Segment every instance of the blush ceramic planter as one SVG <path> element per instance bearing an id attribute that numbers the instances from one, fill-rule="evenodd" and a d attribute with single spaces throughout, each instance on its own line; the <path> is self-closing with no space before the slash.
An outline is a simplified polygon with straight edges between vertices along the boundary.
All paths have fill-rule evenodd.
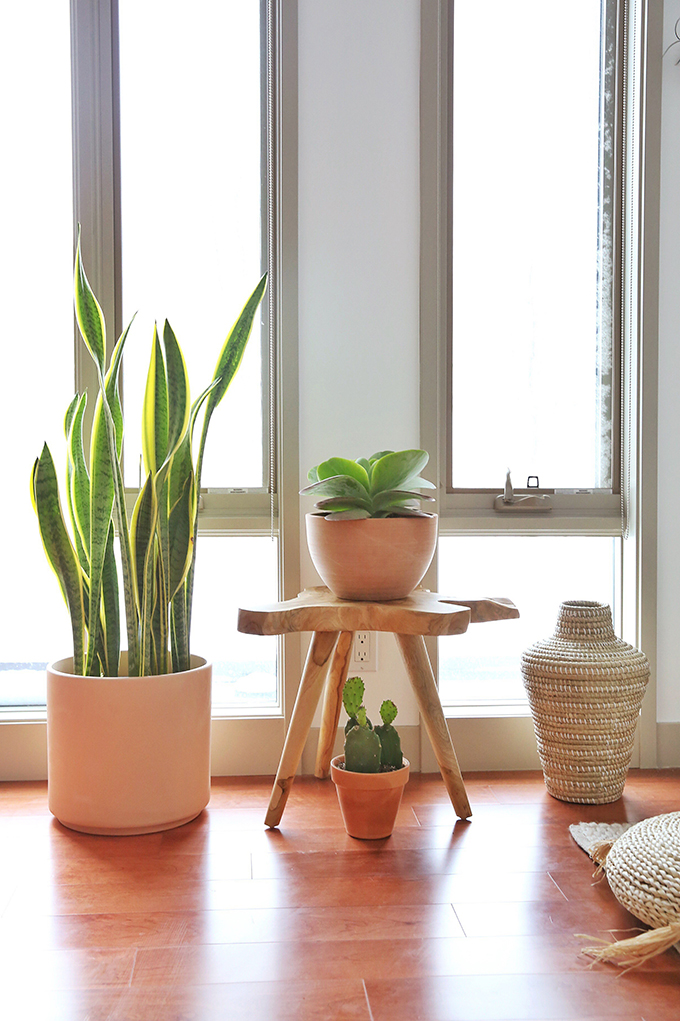
<path id="1" fill-rule="evenodd" d="M 308 547 L 313 564 L 330 591 L 340 598 L 373 601 L 393 600 L 406 597 L 420 583 L 432 560 L 436 548 L 438 519 L 434 514 L 421 517 L 402 517 L 331 521 L 323 515 L 306 514 L 306 523 Z"/>
<path id="2" fill-rule="evenodd" d="M 128 835 L 155 832 L 179 826 L 196 817 L 210 801 L 211 665 L 192 655 L 192 670 L 167 675 L 144 677 L 84 677 L 71 674 L 72 659 L 64 659 L 47 667 L 48 805 L 50 810 L 63 825 L 82 832 L 107 835 Z M 126 654 L 122 654 L 121 670 L 126 668 Z"/>
<path id="3" fill-rule="evenodd" d="M 408 780 L 410 771 L 410 763 L 405 757 L 402 769 L 381 773 L 360 773 L 347 771 L 339 765 L 345 761 L 343 756 L 338 756 L 331 761 L 331 776 L 335 785 L 346 831 L 350 836 L 361 839 L 380 839 L 390 836 L 393 830 L 402 798 L 404 787 Z"/>

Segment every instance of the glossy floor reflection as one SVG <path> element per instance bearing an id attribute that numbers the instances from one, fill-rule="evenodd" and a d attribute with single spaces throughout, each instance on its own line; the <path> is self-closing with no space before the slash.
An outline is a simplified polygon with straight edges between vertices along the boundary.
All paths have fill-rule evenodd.
<path id="1" fill-rule="evenodd" d="M 467 774 L 466 783 L 474 814 L 470 823 L 456 821 L 439 776 L 411 776 L 394 835 L 386 841 L 360 842 L 345 835 L 332 783 L 306 778 L 296 781 L 279 831 L 263 827 L 271 778 L 216 778 L 210 808 L 189 826 L 162 834 L 117 839 L 87 836 L 68 831 L 49 816 L 43 783 L 0 783 L 0 981 L 3 1019 L 10 1021 L 289 1021 L 549 1021 L 676 1021 L 680 1015 L 680 955 L 672 951 L 626 976 L 607 965 L 588 966 L 575 933 L 599 936 L 637 925 L 603 883 L 592 880 L 592 863 L 569 837 L 568 824 L 582 820 L 635 821 L 680 807 L 680 771 L 632 771 L 622 800 L 606 807 L 570 805 L 551 799 L 537 773 Z"/>

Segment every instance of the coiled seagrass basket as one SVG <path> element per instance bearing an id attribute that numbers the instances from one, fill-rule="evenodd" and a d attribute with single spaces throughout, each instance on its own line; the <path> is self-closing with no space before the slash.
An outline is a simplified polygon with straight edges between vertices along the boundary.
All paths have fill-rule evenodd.
<path id="1" fill-rule="evenodd" d="M 530 647 L 522 656 L 521 670 L 532 713 L 539 755 L 548 792 L 557 799 L 569 802 L 599 804 L 615 801 L 621 796 L 632 754 L 635 729 L 650 671 L 649 664 L 644 654 L 616 637 L 613 629 L 611 610 L 607 604 L 583 601 L 569 601 L 561 604 L 554 636 Z"/>

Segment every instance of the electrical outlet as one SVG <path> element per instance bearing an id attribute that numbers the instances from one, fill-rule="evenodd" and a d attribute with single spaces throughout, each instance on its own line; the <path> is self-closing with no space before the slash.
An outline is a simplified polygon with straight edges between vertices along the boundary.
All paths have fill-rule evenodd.
<path id="1" fill-rule="evenodd" d="M 353 647 L 351 664 L 352 668 L 360 672 L 374 671 L 377 670 L 377 635 L 373 632 L 359 631 L 355 633 Z"/>

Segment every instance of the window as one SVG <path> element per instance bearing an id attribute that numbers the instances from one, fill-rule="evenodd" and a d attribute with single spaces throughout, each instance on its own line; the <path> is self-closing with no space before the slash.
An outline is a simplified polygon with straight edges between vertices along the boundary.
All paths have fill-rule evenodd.
<path id="1" fill-rule="evenodd" d="M 452 643 L 439 642 L 439 688 L 453 715 L 521 713 L 524 696 L 518 669 L 521 649 L 552 632 L 559 601 L 568 598 L 600 599 L 613 605 L 616 627 L 635 643 L 639 624 L 642 389 L 641 267 L 645 244 L 641 183 L 645 94 L 643 68 L 648 4 L 615 0 L 578 0 L 568 11 L 556 1 L 444 0 L 421 10 L 421 427 L 439 482 L 440 541 L 437 585 L 450 596 L 505 595 L 516 601 L 522 617 L 489 635 L 480 627 Z M 510 470 L 513 493 L 504 488 Z"/>
<path id="2" fill-rule="evenodd" d="M 73 348 L 72 273 L 74 224 L 81 221 L 85 267 L 106 314 L 110 343 L 137 311 L 123 364 L 123 396 L 128 427 L 139 423 L 154 320 L 169 319 L 183 348 L 195 394 L 210 380 L 222 342 L 265 268 L 271 271 L 276 234 L 267 177 L 275 172 L 277 135 L 275 81 L 277 3 L 224 4 L 217 0 L 199 0 L 190 8 L 175 0 L 45 1 L 28 16 L 18 4 L 5 37 L 3 118 L 8 149 L 22 157 L 3 165 L 4 278 L 15 305 L 5 323 L 15 339 L 15 372 L 4 375 L 2 413 L 5 432 L 19 437 L 10 454 L 10 489 L 22 503 L 20 512 L 6 500 L 3 511 L 5 534 L 13 536 L 9 569 L 16 583 L 3 589 L 3 631 L 0 652 L 0 706 L 44 707 L 44 665 L 71 646 L 69 620 L 40 548 L 39 533 L 24 495 L 32 461 L 47 438 L 59 468 L 64 460 L 61 425 L 74 388 L 96 390 L 89 359 L 77 340 Z M 234 640 L 238 600 L 273 601 L 278 597 L 279 549 L 275 494 L 273 302 L 264 303 L 261 322 L 256 322 L 241 369 L 213 421 L 206 456 L 197 573 L 195 651 L 202 640 L 214 666 L 217 713 L 280 711 L 276 639 Z M 139 437 L 131 427 L 125 441 L 125 481 L 132 499 L 139 483 Z M 17 387 L 16 379 L 31 381 L 27 388 Z"/>

